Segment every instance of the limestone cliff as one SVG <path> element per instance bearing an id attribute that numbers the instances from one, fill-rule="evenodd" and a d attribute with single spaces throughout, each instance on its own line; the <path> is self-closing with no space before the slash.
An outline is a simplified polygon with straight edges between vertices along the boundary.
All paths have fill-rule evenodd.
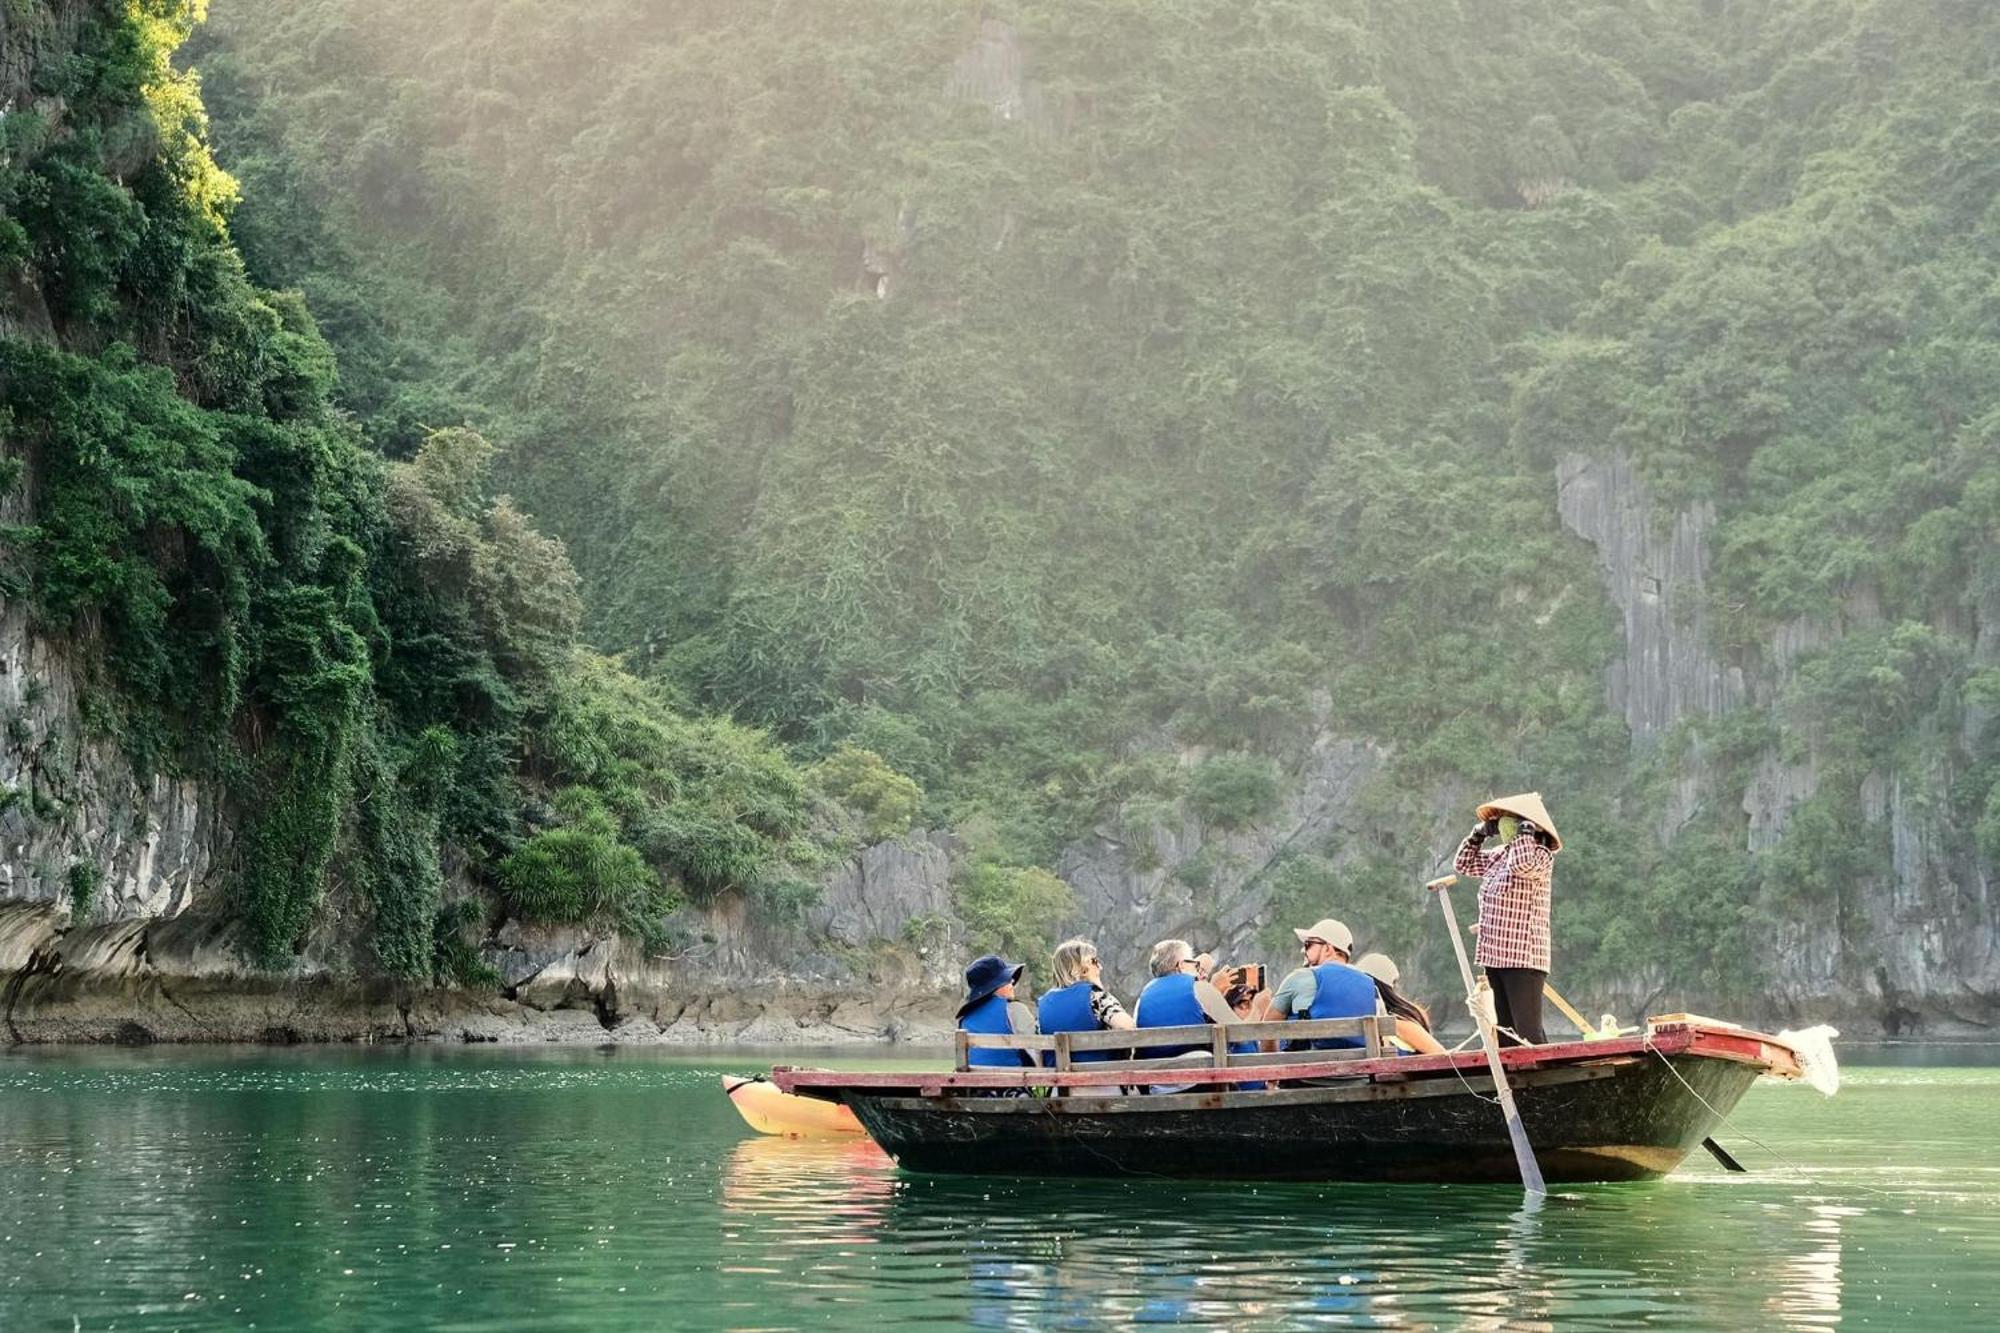
<path id="1" fill-rule="evenodd" d="M 1846 1021 L 1897 1035 L 1988 1031 L 2000 1018 L 2000 913 L 1992 895 L 1994 868 L 1952 816 L 1951 785 L 1968 761 L 1964 748 L 1982 722 L 1970 714 L 1892 769 L 1871 771 L 1862 779 L 1852 817 L 1886 830 L 1888 863 L 1830 894 L 1829 905 L 1763 904 L 1775 928 L 1766 948 L 1773 1011 L 1788 1015 L 1837 1012 Z M 1787 622 L 1747 663 L 1724 667 L 1709 637 L 1704 584 L 1713 511 L 1705 504 L 1664 517 L 1627 459 L 1616 455 L 1607 459 L 1565 458 L 1558 472 L 1563 521 L 1597 548 L 1607 593 L 1625 614 L 1626 650 L 1610 681 L 1609 696 L 1641 740 L 1659 735 L 1683 719 L 1779 701 L 1802 658 L 1882 619 L 1871 597 L 1853 596 L 1836 619 Z M 1685 775 L 1685 810 L 1705 805 L 1719 819 L 1740 811 L 1743 854 L 1755 859 L 1782 847 L 1793 812 L 1820 790 L 1822 761 L 1813 739 L 1782 730 L 1757 761 L 1747 782 L 1725 790 L 1730 774 L 1696 771 Z M 1990 657 L 1996 637 L 1993 598 L 1979 607 L 1976 654 Z"/>

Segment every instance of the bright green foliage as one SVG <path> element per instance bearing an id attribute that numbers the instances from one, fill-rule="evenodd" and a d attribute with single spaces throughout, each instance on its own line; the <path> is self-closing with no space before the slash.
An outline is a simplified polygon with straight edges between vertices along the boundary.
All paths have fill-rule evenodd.
<path id="1" fill-rule="evenodd" d="M 1189 778 L 1187 800 L 1190 809 L 1207 825 L 1224 830 L 1245 828 L 1272 813 L 1280 796 L 1277 776 L 1270 762 L 1253 756 L 1222 754 L 1209 757 L 1196 766 Z"/>
<path id="2" fill-rule="evenodd" d="M 99 358 L 76 357 L 26 341 L 0 342 L 0 379 L 7 387 L 16 440 L 38 459 L 39 509 L 37 525 L 15 535 L 17 553 L 25 559 L 43 618 L 56 630 L 72 630 L 88 617 L 102 621 L 112 648 L 107 664 L 121 690 L 131 698 L 154 700 L 196 734 L 217 739 L 239 704 L 248 654 L 244 625 L 250 585 L 267 555 L 254 505 L 265 496 L 235 475 L 230 423 L 185 401 L 166 370 L 141 364 L 128 346 L 115 345 Z M 133 737 L 145 754 L 162 743 L 157 730 L 143 729 Z"/>
<path id="3" fill-rule="evenodd" d="M 101 868 L 92 863 L 79 861 L 70 866 L 66 876 L 69 892 L 71 913 L 70 921 L 73 928 L 87 923 L 95 907 L 102 876 Z"/>
<path id="4" fill-rule="evenodd" d="M 997 952 L 1013 961 L 1042 965 L 1051 954 L 1059 932 L 1076 916 L 1078 905 L 1073 889 L 1045 869 L 1004 864 L 977 856 L 963 868 L 954 886 L 955 904 L 966 929 L 968 948 L 975 952 Z"/>
<path id="5" fill-rule="evenodd" d="M 1749 858 L 1740 795 L 1766 754 L 1815 752 L 1826 804 L 1852 815 L 1867 776 L 1948 774 L 1942 837 L 1970 852 L 1996 803 L 2000 734 L 1964 723 L 1972 630 L 2000 596 L 2000 458 L 1988 396 L 1999 363 L 1989 90 L 2000 12 L 1959 2 L 1333 4 L 1318 0 L 1017 0 L 963 9 L 841 0 L 777 10 L 720 1 L 430 9 L 372 0 L 233 0 L 203 65 L 225 104 L 230 161 L 256 183 L 244 227 L 259 272 L 327 295 L 352 410 L 411 443 L 416 403 L 490 412 L 509 484 L 576 552 L 595 635 L 683 692 L 822 751 L 851 742 L 921 783 L 930 820 L 990 822 L 1010 864 L 1045 863 L 1112 809 L 1156 810 L 1182 793 L 1133 771 L 1134 739 L 1164 737 L 1290 766 L 1309 717 L 1389 751 L 1360 828 L 1311 853 L 1360 876 L 1384 931 L 1409 917 L 1408 870 L 1434 856 L 1435 791 L 1539 786 L 1575 828 L 1560 884 L 1567 966 L 1617 975 L 1616 931 L 1664 923 L 1749 989 L 1758 959 L 1734 902 L 1783 901 L 1837 879 L 1876 893 L 1886 872 L 1879 834 L 1789 839 L 1782 854 Z M 1558 516 L 1556 468 L 1621 452 L 1663 509 L 1708 513 L 1717 654 L 1762 684 L 1738 716 L 1689 719 L 1661 745 L 1636 748 L 1602 687 L 1619 636 L 1594 557 Z M 1270 808 L 1262 786 L 1217 768 L 1190 794 L 1227 822 Z M 1652 833 L 1682 771 L 1714 789 L 1680 851 Z M 1824 629 L 1820 660 L 1776 661 L 1775 631 L 1798 620 Z"/>
<path id="6" fill-rule="evenodd" d="M 847 808 L 860 814 L 863 820 L 863 837 L 870 842 L 879 842 L 908 833 L 922 807 L 923 791 L 913 780 L 893 769 L 876 753 L 845 742 L 813 769 L 812 777 L 821 790 Z"/>
<path id="7" fill-rule="evenodd" d="M 614 925 L 657 920 L 669 907 L 657 877 L 637 851 L 621 842 L 617 823 L 600 798 L 586 789 L 572 787 L 557 795 L 557 805 L 567 822 L 560 827 L 537 833 L 497 867 L 505 907 L 514 914 L 533 922 L 596 922 Z"/>
<path id="8" fill-rule="evenodd" d="M 786 882 L 793 862 L 813 863 L 825 850 L 823 837 L 812 831 L 813 815 L 805 776 L 761 733 L 718 719 L 692 719 L 672 709 L 659 686 L 630 676 L 608 660 L 579 650 L 552 684 L 529 729 L 529 770 L 544 781 L 589 794 L 617 821 L 618 836 L 699 901 L 733 890 L 752 891 Z"/>
<path id="9" fill-rule="evenodd" d="M 1614 977 L 1642 931 L 1667 928 L 1717 976 L 1754 987 L 1756 911 L 1881 891 L 1888 853 L 1863 796 L 1892 779 L 1942 792 L 1933 823 L 1954 856 L 1993 855 L 2000 735 L 1972 688 L 1975 632 L 2000 614 L 2000 423 L 1987 400 L 2000 360 L 1989 94 L 2000 12 L 1959 2 L 1335 4 L 1320 0 L 1009 0 L 976 8 L 863 2 L 413 6 L 382 0 L 231 0 L 199 55 L 229 163 L 251 187 L 231 222 L 260 281 L 302 291 L 338 356 L 338 382 L 302 303 L 253 289 L 218 238 L 233 190 L 206 154 L 192 81 L 165 64 L 191 8 L 152 0 L 131 11 L 94 8 L 70 60 L 39 62 L 67 117 L 7 117 L 0 260 L 33 270 L 70 367 L 35 367 L 55 439 L 86 404 L 121 441 L 21 543 L 47 616 L 99 608 L 121 676 L 168 681 L 211 739 L 255 732 L 248 781 L 288 809 L 270 844 L 310 871 L 346 792 L 408 782 L 411 739 L 443 726 L 460 739 L 435 815 L 359 833 L 387 865 L 435 838 L 490 864 L 551 833 L 538 793 L 590 788 L 624 847 L 688 892 L 795 901 L 793 871 L 825 855 L 806 783 L 765 734 L 688 718 L 689 706 L 726 712 L 818 757 L 868 750 L 921 786 L 924 820 L 989 828 L 969 912 L 1048 887 L 1016 877 L 1119 808 L 1131 819 L 1182 799 L 1219 827 L 1258 819 L 1315 726 L 1382 745 L 1389 762 L 1325 858 L 1389 938 L 1411 916 L 1409 870 L 1435 856 L 1436 792 L 1541 787 L 1571 835 L 1559 885 L 1567 968 Z M 1594 557 L 1559 516 L 1558 468 L 1615 453 L 1630 459 L 1662 510 L 1709 519 L 1712 648 L 1756 684 L 1744 706 L 1637 748 L 1603 690 L 1620 632 Z M 1781 848 L 1749 857 L 1740 795 L 1761 763 L 1810 755 L 1821 786 Z M 436 899 L 425 886 L 397 919 L 399 969 L 434 953 Z M 1659 818 L 1686 772 L 1710 788 L 1698 819 L 1669 839 Z M 1218 754 L 1179 783 L 1134 753 L 1180 743 Z M 303 874 L 269 896 L 272 940 L 311 914 Z M 157 535 L 102 500 L 101 480 L 175 515 Z M 584 603 L 590 637 L 657 683 L 571 656 Z M 134 732 L 203 730 L 127 703 Z M 328 394 L 391 459 L 382 469 L 326 405 Z M 307 767 L 345 773 L 300 792 Z"/>
<path id="10" fill-rule="evenodd" d="M 608 923 L 654 939 L 674 899 L 662 870 L 711 892 L 752 890 L 797 906 L 792 863 L 820 861 L 804 774 L 756 732 L 685 717 L 658 690 L 577 649 L 578 580 L 565 551 L 490 486 L 494 448 L 469 427 L 426 429 L 388 441 L 409 461 L 386 463 L 334 405 L 336 358 L 299 295 L 253 287 L 225 233 L 237 189 L 209 156 L 196 80 L 168 62 L 202 8 L 191 0 L 104 1 L 54 12 L 29 4 L 0 31 L 0 81 L 26 75 L 34 98 L 8 84 L 0 130 L 0 384 L 7 484 L 26 478 L 31 524 L 6 531 L 8 596 L 26 595 L 43 633 L 72 640 L 89 667 L 87 717 L 140 761 L 226 781 L 238 819 L 227 903 L 246 953 L 262 966 L 285 967 L 312 942 L 338 964 L 415 983 L 490 984 L 468 931 L 484 923 L 475 898 L 444 903 L 446 855 L 531 919 Z M 647 862 L 636 830 L 669 816 L 684 821 L 658 867 Z M 358 940 L 317 939 L 334 886 L 351 895 L 336 916 L 364 923 Z M 77 920 L 89 915 L 97 870 L 79 864 L 69 879 Z M 561 788 L 551 815 L 541 793 Z"/>

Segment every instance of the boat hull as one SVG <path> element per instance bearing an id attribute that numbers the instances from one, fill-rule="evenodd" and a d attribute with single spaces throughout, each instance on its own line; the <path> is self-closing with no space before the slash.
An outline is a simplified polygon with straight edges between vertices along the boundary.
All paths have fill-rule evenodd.
<path id="1" fill-rule="evenodd" d="M 798 1138 L 852 1137 L 862 1135 L 865 1131 L 850 1108 L 842 1104 L 788 1094 L 759 1079 L 725 1075 L 720 1078 L 724 1092 L 749 1127 L 762 1134 Z"/>
<path id="2" fill-rule="evenodd" d="M 917 1097 L 849 1095 L 846 1099 L 870 1134 L 902 1167 L 918 1172 L 1340 1181 L 1519 1182 L 1519 1173 L 1505 1127 L 1484 1080 L 1468 1080 L 1476 1094 L 1454 1081 L 1450 1087 L 1435 1081 L 1118 1099 L 1116 1110 L 1093 1098 Z M 1671 1172 L 1737 1102 L 1760 1072 L 1743 1063 L 1684 1056 L 1526 1074 L 1510 1080 L 1545 1180 L 1565 1183 L 1651 1179 Z"/>

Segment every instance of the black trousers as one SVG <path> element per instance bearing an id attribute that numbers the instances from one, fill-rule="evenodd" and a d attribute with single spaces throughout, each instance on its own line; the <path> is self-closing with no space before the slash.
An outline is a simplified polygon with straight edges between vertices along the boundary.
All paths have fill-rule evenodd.
<path id="1" fill-rule="evenodd" d="M 1486 967 L 1485 971 L 1493 994 L 1498 1025 L 1519 1034 L 1520 1039 L 1530 1044 L 1546 1043 L 1542 1012 L 1546 972 L 1537 969 Z M 1519 1045 L 1505 1031 L 1499 1034 L 1501 1045 Z"/>

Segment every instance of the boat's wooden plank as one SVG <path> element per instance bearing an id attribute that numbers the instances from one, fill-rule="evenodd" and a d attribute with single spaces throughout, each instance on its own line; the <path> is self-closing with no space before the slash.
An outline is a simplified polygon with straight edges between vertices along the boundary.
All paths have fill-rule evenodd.
<path id="1" fill-rule="evenodd" d="M 1357 1048 L 1349 1051 L 1280 1052 L 1231 1054 L 1226 1052 L 1225 1064 L 1214 1064 L 1212 1052 L 1200 1052 L 1182 1056 L 1150 1060 L 1112 1061 L 1097 1062 L 1076 1067 L 1099 1072 L 1158 1074 L 1162 1082 L 1187 1081 L 1180 1076 L 1188 1072 L 1227 1068 L 1263 1068 L 1276 1065 L 1292 1066 L 1308 1061 L 1315 1064 L 1334 1063 L 1353 1065 L 1370 1059 L 1365 1049 Z M 1341 1069 L 1342 1076 L 1348 1076 L 1349 1070 Z M 1125 1082 L 1136 1081 L 1128 1077 Z"/>
<path id="2" fill-rule="evenodd" d="M 1218 1030 L 1214 1025 L 1203 1024 L 1139 1029 L 1110 1029 L 1070 1033 L 1074 1050 L 1080 1052 L 1123 1049 L 1137 1045 L 1163 1045 L 1208 1044 L 1212 1033 Z"/>
<path id="3" fill-rule="evenodd" d="M 1333 1038 L 1361 1038 L 1365 1044 L 1373 1032 L 1378 1053 L 1380 1046 L 1380 1023 L 1376 1018 L 1353 1018 L 1213 1025 L 1208 1024 L 1128 1030 L 1118 1029 L 1060 1034 L 967 1033 L 962 1030 L 955 1034 L 955 1063 L 963 1070 L 969 1049 L 1008 1049 L 1038 1053 L 1055 1051 L 1056 1036 L 1067 1036 L 1073 1053 L 1128 1049 L 1137 1046 L 1201 1045 L 1213 1047 L 1219 1039 L 1225 1047 L 1230 1041 L 1300 1041 Z"/>
<path id="4" fill-rule="evenodd" d="M 1231 1041 L 1302 1040 L 1348 1037 L 1365 1037 L 1368 1024 L 1379 1021 L 1371 1017 L 1356 1018 L 1234 1023 L 1220 1026 Z M 1190 1026 L 1072 1033 L 1077 1051 L 1119 1048 L 1141 1042 L 1145 1044 L 1208 1043 L 1217 1026 L 1204 1024 Z"/>
<path id="5" fill-rule="evenodd" d="M 1400 1083 L 1378 1083 L 1349 1080 L 1340 1085 L 1246 1091 L 1207 1090 L 1175 1093 L 1064 1099 L 946 1095 L 939 1099 L 919 1099 L 888 1094 L 861 1093 L 893 1109 L 930 1112 L 949 1111 L 980 1115 L 1025 1116 L 1056 1114 L 1065 1116 L 1132 1113 L 1152 1113 L 1245 1107 L 1267 1107 L 1493 1094 L 1491 1074 L 1468 1074 L 1463 1083 L 1456 1079 Z M 1531 1089 L 1614 1077 L 1617 1071 L 1607 1065 L 1538 1071 L 1520 1086 Z"/>
<path id="6" fill-rule="evenodd" d="M 1035 1086 L 1089 1087 L 1137 1083 L 1132 1071 L 1095 1064 L 1068 1071 L 988 1069 L 951 1073 L 890 1073 L 798 1070 L 781 1065 L 773 1071 L 784 1090 L 847 1087 L 1005 1088 Z M 1266 1078 L 1349 1077 L 1387 1075 L 1400 1082 L 1468 1072 L 1485 1064 L 1480 1052 L 1341 1061 L 1336 1051 L 1283 1053 L 1298 1057 L 1297 1064 L 1247 1065 L 1221 1069 L 1184 1065 L 1149 1081 L 1220 1085 Z M 1669 1026 L 1651 1034 L 1597 1042 L 1574 1042 L 1506 1049 L 1502 1060 L 1511 1073 L 1652 1050 L 1668 1056 L 1689 1052 L 1700 1041 L 1702 1054 L 1747 1063 L 1769 1063 L 1757 1054 L 1764 1044 L 1739 1033 Z"/>
<path id="7" fill-rule="evenodd" d="M 1078 1070 L 1086 1069 L 1094 1073 L 1115 1073 L 1124 1077 L 1097 1081 L 1118 1084 L 1149 1082 L 1186 1082 L 1189 1074 L 1215 1069 L 1208 1052 L 1197 1052 L 1190 1056 L 1149 1060 L 1101 1061 L 1075 1066 Z M 1040 1081 L 1030 1079 L 1026 1083 L 1038 1085 Z"/>
<path id="8" fill-rule="evenodd" d="M 808 1091 L 821 1088 L 935 1088 L 944 1093 L 971 1089 L 997 1091 L 1031 1087 L 1081 1087 L 1165 1083 L 1222 1084 L 1296 1078 L 1365 1078 L 1382 1063 L 1357 1059 L 1344 1062 L 1316 1058 L 1294 1062 L 1218 1068 L 1207 1065 L 1176 1065 L 1160 1062 L 1134 1062 L 1133 1068 L 1097 1063 L 1066 1073 L 1053 1070 L 985 1070 L 943 1073 L 902 1072 L 888 1073 L 790 1069 L 782 1066 L 774 1068 L 773 1079 L 785 1090 Z"/>
<path id="9" fill-rule="evenodd" d="M 1039 1052 L 1053 1050 L 1053 1035 L 1035 1034 L 968 1033 L 960 1030 L 959 1035 L 969 1047 L 981 1049 L 1000 1049 Z"/>

